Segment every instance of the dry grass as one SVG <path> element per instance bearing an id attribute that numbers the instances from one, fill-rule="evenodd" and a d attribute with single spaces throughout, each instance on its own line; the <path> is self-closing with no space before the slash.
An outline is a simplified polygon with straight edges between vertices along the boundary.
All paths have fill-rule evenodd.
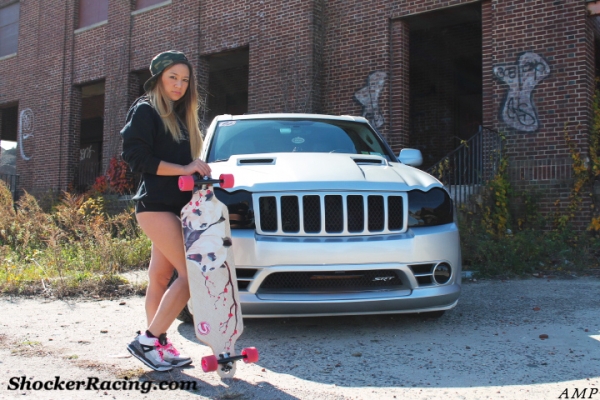
<path id="1" fill-rule="evenodd" d="M 106 212 L 103 196 L 64 194 L 57 203 L 45 212 L 33 196 L 25 193 L 15 206 L 7 186 L 0 182 L 0 294 L 42 295 L 59 298 L 70 296 L 108 297 L 139 293 L 145 290 L 143 285 L 130 283 L 118 274 L 147 266 L 150 254 L 150 242 L 139 229 L 130 208 L 116 215 L 110 215 Z"/>
<path id="2" fill-rule="evenodd" d="M 27 339 L 20 342 L 14 342 L 10 347 L 10 351 L 12 356 L 25 357 L 45 357 L 49 356 L 54 355 L 54 352 L 45 348 L 39 341 L 32 341 Z"/>

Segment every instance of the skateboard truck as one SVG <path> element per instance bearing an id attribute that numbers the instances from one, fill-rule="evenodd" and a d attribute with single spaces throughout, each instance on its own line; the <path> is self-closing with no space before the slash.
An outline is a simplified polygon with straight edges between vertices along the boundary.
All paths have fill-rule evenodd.
<path id="1" fill-rule="evenodd" d="M 233 360 L 230 356 L 230 353 L 226 353 L 224 354 L 220 354 L 219 357 L 218 363 L 222 366 L 221 370 L 226 373 L 227 373 L 232 370 L 234 366 L 234 362 L 237 361 L 237 357 L 233 358 Z"/>
<path id="2" fill-rule="evenodd" d="M 180 191 L 192 191 L 196 187 L 201 187 L 207 185 L 219 184 L 221 188 L 230 188 L 234 186 L 234 176 L 231 174 L 221 174 L 218 179 L 214 179 L 207 176 L 202 177 L 198 174 L 191 175 L 179 176 L 178 183 Z"/>

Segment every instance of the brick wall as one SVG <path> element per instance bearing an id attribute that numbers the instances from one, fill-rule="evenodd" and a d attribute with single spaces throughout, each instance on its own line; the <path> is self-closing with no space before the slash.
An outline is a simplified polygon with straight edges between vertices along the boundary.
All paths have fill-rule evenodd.
<path id="1" fill-rule="evenodd" d="M 313 110 L 315 80 L 313 66 L 314 59 L 313 55 L 312 30 L 314 23 L 314 0 L 289 0 L 285 2 L 252 1 L 250 28 L 252 36 L 250 41 L 249 108 L 251 112 L 308 112 Z"/>
<path id="2" fill-rule="evenodd" d="M 379 109 L 383 119 L 382 124 L 378 129 L 387 137 L 390 129 L 389 90 L 390 54 L 390 5 L 385 1 L 343 0 L 327 1 L 327 8 L 324 14 L 326 23 L 323 68 L 324 86 L 323 91 L 324 111 L 329 114 L 362 115 L 365 108 L 355 97 L 356 92 L 374 83 L 369 79 L 372 73 L 381 72 L 388 74 L 378 100 Z M 402 47 L 401 43 L 395 45 Z M 403 120 L 400 116 L 399 123 Z"/>
<path id="3" fill-rule="evenodd" d="M 473 3 L 481 4 L 482 105 L 484 125 L 506 133 L 509 158 L 533 170 L 546 168 L 549 159 L 557 165 L 570 157 L 563 134 L 567 131 L 586 154 L 594 73 L 594 32 L 600 24 L 586 15 L 584 2 L 577 0 L 483 0 L 415 1 L 397 0 L 289 0 L 283 1 L 239 0 L 234 8 L 229 1 L 174 0 L 158 8 L 132 13 L 133 1 L 110 0 L 108 23 L 89 29 L 76 30 L 78 0 L 21 1 L 19 48 L 17 56 L 0 59 L 0 108 L 18 103 L 20 113 L 30 109 L 34 117 L 33 134 L 22 147 L 29 160 L 19 157 L 17 167 L 26 190 L 65 189 L 74 176 L 77 165 L 81 111 L 81 86 L 98 81 L 105 81 L 104 120 L 104 168 L 109 158 L 121 151 L 119 134 L 129 105 L 138 94 L 140 82 L 138 72 L 147 70 L 151 58 L 160 51 L 174 49 L 185 51 L 195 67 L 200 86 L 208 88 L 208 56 L 236 49 L 249 48 L 248 112 L 317 112 L 368 116 L 389 141 L 395 152 L 418 140 L 411 131 L 415 122 L 409 107 L 435 107 L 439 110 L 426 117 L 434 128 L 430 137 L 417 138 L 428 142 L 435 159 L 454 147 L 454 142 L 439 124 L 442 119 L 440 102 L 452 105 L 452 99 L 420 99 L 427 86 L 408 73 L 411 60 L 411 31 L 408 21 L 416 16 Z M 530 53 L 539 57 L 524 64 L 550 69 L 546 77 L 532 86 L 534 113 L 525 107 L 514 106 L 506 116 L 508 87 L 493 69 L 519 65 L 520 56 Z M 565 202 L 569 193 L 561 177 L 549 179 L 519 179 L 519 188 L 535 187 L 549 195 L 539 197 L 545 210 L 551 210 L 557 197 Z M 514 123 L 532 123 L 538 127 L 530 132 L 514 129 Z M 447 52 L 453 50 L 425 41 L 420 45 Z M 365 92 L 377 101 L 364 102 Z M 440 60 L 440 71 L 445 71 L 445 57 Z M 13 1 L 0 0 L 0 7 Z"/>
<path id="4" fill-rule="evenodd" d="M 70 76 L 64 50 L 72 36 L 64 33 L 73 30 L 73 3 L 55 0 L 44 2 L 21 2 L 20 11 L 20 32 L 17 57 L 0 62 L 0 81 L 7 82 L 8 90 L 2 86 L 3 95 L 14 98 L 19 103 L 19 116 L 27 116 L 29 124 L 24 125 L 33 136 L 23 141 L 23 152 L 29 160 L 17 157 L 17 170 L 21 177 L 21 186 L 34 193 L 66 186 L 67 178 L 66 163 L 69 149 L 67 141 L 63 139 L 69 133 L 69 125 L 62 116 L 69 112 L 68 103 L 69 82 L 64 79 Z"/>
<path id="5" fill-rule="evenodd" d="M 565 139 L 565 133 L 569 134 L 583 155 L 587 155 L 591 97 L 593 88 L 594 64 L 593 34 L 588 25 L 584 1 L 548 1 L 539 0 L 530 2 L 514 1 L 492 1 L 485 4 L 486 13 L 492 14 L 493 28 L 489 34 L 491 45 L 489 49 L 493 65 L 514 65 L 520 67 L 520 72 L 525 75 L 525 64 L 518 65 L 523 54 L 532 53 L 539 55 L 544 61 L 533 61 L 538 69 L 542 69 L 540 62 L 547 63 L 550 73 L 542 80 L 534 83 L 532 95 L 538 129 L 531 132 L 518 131 L 508 124 L 502 114 L 502 110 L 508 107 L 507 100 L 508 86 L 493 77 L 489 69 L 484 72 L 484 82 L 493 82 L 491 89 L 493 103 L 485 103 L 485 124 L 505 133 L 507 137 L 507 152 L 512 166 L 529 165 L 529 173 L 569 163 L 570 155 Z M 537 194 L 538 202 L 544 212 L 563 209 L 569 198 L 570 169 L 561 174 L 540 179 L 521 179 L 514 182 L 517 189 Z M 589 219 L 589 197 L 584 202 L 584 213 L 576 218 L 578 224 Z M 531 122 L 530 109 L 526 108 L 521 116 L 527 123 Z"/>
<path id="6" fill-rule="evenodd" d="M 395 20 L 392 24 L 391 40 L 390 91 L 390 112 L 388 116 L 389 120 L 390 128 L 387 138 L 395 154 L 399 154 L 400 150 L 408 144 L 410 140 L 409 129 L 410 117 L 409 119 L 410 105 L 410 48 L 409 44 L 410 38 L 410 29 L 408 24 L 402 20 Z"/>

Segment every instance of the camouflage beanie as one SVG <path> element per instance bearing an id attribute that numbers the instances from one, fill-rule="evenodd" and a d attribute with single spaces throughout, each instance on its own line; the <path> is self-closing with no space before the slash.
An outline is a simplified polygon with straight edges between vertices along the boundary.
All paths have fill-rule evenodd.
<path id="1" fill-rule="evenodd" d="M 183 63 L 189 66 L 189 62 L 185 55 L 181 52 L 173 50 L 171 50 L 160 53 L 153 58 L 150 65 L 150 71 L 152 75 L 144 84 L 144 90 L 149 91 L 153 87 L 154 83 L 165 69 L 170 66 L 179 63 Z"/>

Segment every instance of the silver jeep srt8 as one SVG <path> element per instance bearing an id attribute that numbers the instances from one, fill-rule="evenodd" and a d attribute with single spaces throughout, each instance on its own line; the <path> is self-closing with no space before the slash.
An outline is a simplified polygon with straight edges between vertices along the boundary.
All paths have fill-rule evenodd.
<path id="1" fill-rule="evenodd" d="M 461 291 L 461 258 L 458 228 L 454 221 L 452 200 L 439 181 L 416 167 L 423 161 L 419 150 L 403 149 L 397 157 L 382 137 L 361 117 L 302 114 L 258 114 L 240 116 L 222 115 L 215 118 L 207 130 L 202 158 L 210 164 L 214 176 L 224 173 L 235 175 L 235 186 L 230 189 L 214 188 L 215 195 L 228 206 L 239 291 L 244 317 L 274 317 L 398 313 L 428 313 L 437 316 L 456 305 Z"/>

